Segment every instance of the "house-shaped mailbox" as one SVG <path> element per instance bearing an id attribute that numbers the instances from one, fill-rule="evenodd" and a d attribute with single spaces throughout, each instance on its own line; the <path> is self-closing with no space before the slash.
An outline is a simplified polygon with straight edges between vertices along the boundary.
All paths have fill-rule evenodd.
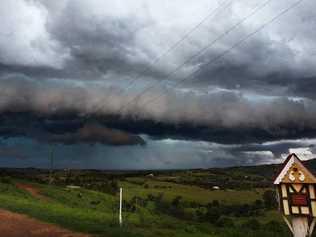
<path id="1" fill-rule="evenodd" d="M 316 217 L 316 179 L 314 175 L 306 168 L 298 157 L 294 154 L 290 154 L 284 163 L 282 168 L 274 182 L 276 186 L 277 190 L 280 208 L 285 216 L 304 216 L 313 218 Z"/>

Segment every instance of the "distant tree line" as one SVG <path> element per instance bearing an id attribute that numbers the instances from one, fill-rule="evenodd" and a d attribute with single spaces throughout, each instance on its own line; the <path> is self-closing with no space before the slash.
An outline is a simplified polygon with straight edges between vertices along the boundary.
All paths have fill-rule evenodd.
<path id="1" fill-rule="evenodd" d="M 287 230 L 279 222 L 273 221 L 263 224 L 258 221 L 256 217 L 263 215 L 265 210 L 275 209 L 277 205 L 275 194 L 272 190 L 268 190 L 262 194 L 262 199 L 255 200 L 253 203 L 245 204 L 224 204 L 216 200 L 213 201 L 205 205 L 195 202 L 186 202 L 181 196 L 177 196 L 172 199 L 167 201 L 163 193 L 155 194 L 148 194 L 145 198 L 137 196 L 135 196 L 128 201 L 123 201 L 123 208 L 125 212 L 137 213 L 138 209 L 145 208 L 149 209 L 149 205 L 153 207 L 153 211 L 157 212 L 158 216 L 161 213 L 169 215 L 183 220 L 204 223 L 209 223 L 219 228 L 226 227 L 234 227 L 244 229 L 248 229 L 252 231 L 263 230 L 267 228 L 274 233 L 283 233 Z M 246 217 L 247 220 L 241 224 L 234 223 L 234 219 L 239 217 Z M 194 231 L 190 229 L 189 231 Z"/>
<path id="2" fill-rule="evenodd" d="M 177 196 L 170 201 L 165 200 L 163 192 L 155 195 L 150 194 L 145 198 L 135 196 L 129 201 L 124 201 L 123 206 L 125 211 L 133 212 L 137 211 L 137 207 L 147 207 L 148 203 L 154 203 L 155 212 L 163 213 L 182 219 L 203 222 L 217 223 L 218 225 L 222 225 L 222 222 L 228 222 L 229 217 L 256 217 L 262 215 L 264 210 L 276 208 L 277 204 L 275 194 L 272 190 L 266 190 L 262 196 L 262 200 L 260 199 L 256 200 L 252 203 L 248 204 L 226 204 L 220 203 L 217 199 L 205 205 L 193 201 L 189 202 L 183 200 L 182 196 Z M 195 210 L 192 212 L 187 212 L 188 208 L 190 210 Z"/>

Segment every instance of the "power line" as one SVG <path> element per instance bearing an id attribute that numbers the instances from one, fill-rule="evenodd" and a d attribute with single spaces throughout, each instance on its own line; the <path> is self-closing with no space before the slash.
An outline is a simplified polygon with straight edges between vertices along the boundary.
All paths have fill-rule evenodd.
<path id="1" fill-rule="evenodd" d="M 270 24 L 272 23 L 292 9 L 301 3 L 304 0 L 300 0 L 292 4 L 287 8 L 268 21 L 239 41 L 231 46 L 230 48 L 226 50 L 221 54 L 217 56 L 210 61 L 206 64 L 203 66 L 207 66 L 217 61 L 222 58 L 232 50 L 237 47 L 239 46 L 254 35 L 265 28 Z M 200 68 L 195 71 L 189 74 L 189 75 L 182 79 L 177 82 L 174 86 L 175 87 L 185 81 L 191 78 L 192 75 L 200 71 L 202 69 Z M 162 94 L 155 97 L 148 101 L 144 104 L 141 106 L 144 106 L 156 100 L 162 96 L 164 94 Z"/>
<path id="2" fill-rule="evenodd" d="M 228 7 L 230 6 L 233 1 L 234 0 L 230 0 L 220 5 L 214 9 L 206 16 L 194 26 L 189 30 L 177 41 L 161 54 L 158 56 L 154 58 L 152 62 L 150 62 L 151 65 L 154 64 L 158 63 L 162 58 L 166 56 L 178 47 L 182 43 L 187 39 L 188 39 L 190 35 L 200 28 L 206 21 L 217 14 L 220 10 L 224 10 Z M 137 81 L 142 77 L 140 76 L 136 76 L 131 80 L 125 88 L 125 90 L 127 90 L 132 87 L 135 83 Z M 138 74 L 141 75 L 149 71 L 151 66 L 147 66 L 147 67 Z M 109 100 L 112 98 L 111 96 L 107 99 Z"/>
<path id="3" fill-rule="evenodd" d="M 221 5 L 216 8 L 209 14 L 205 17 L 196 25 L 184 34 L 182 38 L 175 43 L 164 52 L 154 59 L 151 63 L 152 64 L 156 63 L 165 56 L 167 55 L 175 49 L 183 42 L 194 32 L 206 21 L 211 17 L 217 14 L 219 10 L 224 9 L 229 6 L 234 1 L 228 1 L 227 4 L 225 4 Z M 129 84 L 126 89 L 128 89 L 134 82 L 140 78 L 141 77 L 138 77 Z M 147 67 L 144 71 L 140 72 L 142 73 L 146 72 L 151 68 Z"/>
<path id="4" fill-rule="evenodd" d="M 209 49 L 216 43 L 227 35 L 233 31 L 247 20 L 254 15 L 259 11 L 269 4 L 272 0 L 268 0 L 263 3 L 264 4 L 258 5 L 256 6 L 250 14 L 243 18 L 227 30 L 221 34 L 210 43 L 201 49 L 195 54 L 185 61 L 179 65 L 172 71 L 166 75 L 166 79 L 158 82 L 144 89 L 140 94 L 136 96 L 130 101 L 125 105 L 124 105 L 118 110 L 118 114 L 121 114 L 122 111 L 133 102 L 140 98 L 143 95 L 149 90 L 150 90 L 158 85 L 180 70 L 181 68 L 194 59 L 201 55 Z"/>

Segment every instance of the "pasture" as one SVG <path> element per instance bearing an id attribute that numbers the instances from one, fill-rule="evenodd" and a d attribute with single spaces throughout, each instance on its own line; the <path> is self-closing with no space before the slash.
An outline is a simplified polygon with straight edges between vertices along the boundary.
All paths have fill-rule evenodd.
<path id="1" fill-rule="evenodd" d="M 253 189 L 245 189 L 243 185 L 238 185 L 234 188 L 219 187 L 219 190 L 213 190 L 211 185 L 208 189 L 200 182 L 202 177 L 204 181 L 215 175 L 207 171 L 196 171 L 197 175 L 185 176 L 189 173 L 181 171 L 175 171 L 171 174 L 163 172 L 152 177 L 143 172 L 135 173 L 104 174 L 99 172 L 84 172 L 76 171 L 71 174 L 56 170 L 54 174 L 54 181 L 52 185 L 47 184 L 47 174 L 43 172 L 27 176 L 23 179 L 17 174 L 7 174 L 0 179 L 0 208 L 28 215 L 37 219 L 79 232 L 87 233 L 93 236 L 140 236 L 158 237 L 165 236 L 194 236 L 199 237 L 207 236 L 220 237 L 241 236 L 245 237 L 256 236 L 289 236 L 289 232 L 275 208 L 265 202 L 265 195 L 273 192 L 271 187 L 263 187 L 259 184 L 255 185 L 257 179 L 247 178 Z M 116 187 L 123 187 L 123 226 L 119 228 L 118 219 L 118 210 L 119 200 L 118 193 L 114 191 Z M 32 187 L 34 192 L 21 188 L 21 184 Z M 223 179 L 228 175 L 224 174 L 215 176 L 219 180 Z M 80 186 L 72 189 L 70 185 Z M 246 177 L 240 173 L 239 177 Z M 190 179 L 190 184 L 185 180 Z"/>

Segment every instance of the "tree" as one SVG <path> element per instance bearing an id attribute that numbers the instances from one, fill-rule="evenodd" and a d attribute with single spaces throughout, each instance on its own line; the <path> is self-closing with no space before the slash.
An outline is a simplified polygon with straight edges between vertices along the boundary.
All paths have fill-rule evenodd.
<path id="1" fill-rule="evenodd" d="M 242 225 L 243 228 L 247 228 L 253 230 L 257 230 L 261 228 L 261 226 L 260 222 L 256 219 L 252 218 L 254 219 L 251 219 L 246 222 Z"/>
<path id="2" fill-rule="evenodd" d="M 172 200 L 171 205 L 176 208 L 178 208 L 180 205 L 180 201 L 181 203 L 182 196 L 178 196 L 176 197 Z"/>
<path id="3" fill-rule="evenodd" d="M 219 208 L 213 207 L 209 207 L 207 210 L 207 211 L 205 215 L 205 219 L 209 222 L 214 224 L 221 216 L 221 214 Z"/>
<path id="4" fill-rule="evenodd" d="M 254 209 L 261 209 L 263 206 L 263 201 L 261 200 L 255 200 L 254 205 L 253 203 Z"/>
<path id="5" fill-rule="evenodd" d="M 282 226 L 279 222 L 273 220 L 271 221 L 266 224 L 265 223 L 265 228 L 273 232 L 281 232 L 283 231 L 283 227 Z"/>
<path id="6" fill-rule="evenodd" d="M 268 190 L 264 192 L 263 197 L 264 204 L 267 209 L 268 207 L 268 209 L 277 207 L 277 204 L 275 192 L 271 190 Z"/>
<path id="7" fill-rule="evenodd" d="M 228 217 L 220 217 L 216 222 L 216 224 L 215 222 L 216 226 L 221 227 L 234 227 L 234 223 L 233 219 L 232 219 Z"/>

